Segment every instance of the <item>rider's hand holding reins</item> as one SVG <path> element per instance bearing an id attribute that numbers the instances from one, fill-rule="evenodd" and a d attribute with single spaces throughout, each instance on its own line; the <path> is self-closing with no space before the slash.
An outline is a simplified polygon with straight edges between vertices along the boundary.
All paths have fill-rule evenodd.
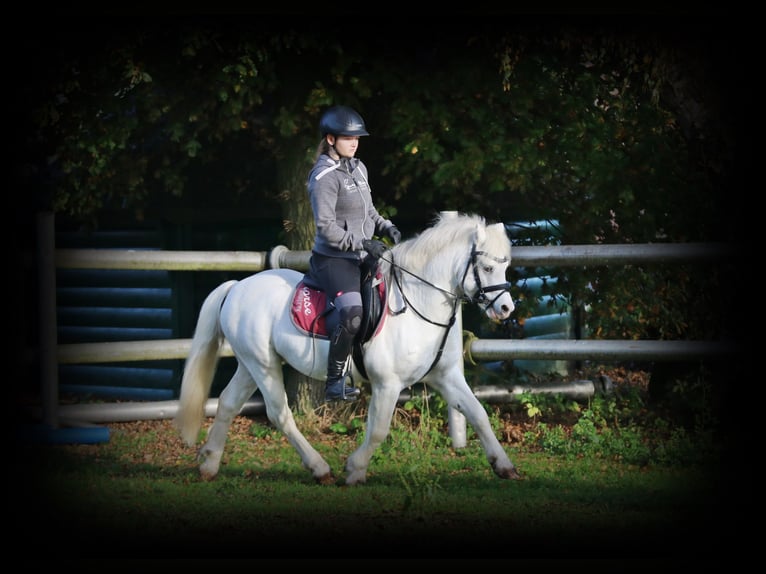
<path id="1" fill-rule="evenodd" d="M 390 226 L 386 231 L 386 236 L 390 238 L 395 245 L 399 243 L 401 239 L 401 233 L 395 225 Z"/>
<path id="2" fill-rule="evenodd" d="M 365 239 L 362 243 L 364 249 L 368 254 L 376 259 L 380 259 L 380 258 L 385 252 L 388 248 L 383 242 L 375 239 Z"/>

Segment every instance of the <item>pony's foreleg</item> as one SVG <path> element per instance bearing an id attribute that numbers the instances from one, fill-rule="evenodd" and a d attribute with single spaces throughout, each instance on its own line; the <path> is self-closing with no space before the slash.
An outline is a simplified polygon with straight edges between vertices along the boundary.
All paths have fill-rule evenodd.
<path id="1" fill-rule="evenodd" d="M 391 385 L 373 384 L 371 397 L 368 409 L 367 426 L 363 443 L 351 454 L 347 460 L 345 467 L 347 473 L 346 484 L 353 485 L 365 482 L 370 460 L 374 452 L 386 438 L 390 430 L 390 425 L 399 395 L 399 385 Z"/>
<path id="2" fill-rule="evenodd" d="M 438 383 L 432 383 L 449 405 L 465 415 L 466 419 L 473 427 L 481 443 L 493 472 L 499 477 L 505 479 L 519 479 L 520 475 L 497 438 L 491 426 L 487 412 L 473 393 L 464 378 L 445 384 L 443 380 Z"/>
<path id="3" fill-rule="evenodd" d="M 247 400 L 256 390 L 256 384 L 245 368 L 239 365 L 234 375 L 220 395 L 216 415 L 206 441 L 199 451 L 198 459 L 201 463 L 199 469 L 202 478 L 206 480 L 212 480 L 218 473 L 223 452 L 231 424 L 234 418 L 241 411 L 242 407 Z"/>

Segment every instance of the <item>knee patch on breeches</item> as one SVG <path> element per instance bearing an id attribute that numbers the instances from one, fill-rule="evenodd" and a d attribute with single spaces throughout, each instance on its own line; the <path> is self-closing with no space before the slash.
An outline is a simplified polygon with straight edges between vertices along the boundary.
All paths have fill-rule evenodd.
<path id="1" fill-rule="evenodd" d="M 362 301 L 360 292 L 348 292 L 336 297 L 334 304 L 339 313 L 339 322 L 349 333 L 356 334 L 361 326 L 362 316 Z"/>
<path id="2" fill-rule="evenodd" d="M 361 326 L 362 314 L 362 306 L 358 306 L 354 305 L 341 308 L 340 313 L 340 323 L 350 334 L 356 334 Z"/>

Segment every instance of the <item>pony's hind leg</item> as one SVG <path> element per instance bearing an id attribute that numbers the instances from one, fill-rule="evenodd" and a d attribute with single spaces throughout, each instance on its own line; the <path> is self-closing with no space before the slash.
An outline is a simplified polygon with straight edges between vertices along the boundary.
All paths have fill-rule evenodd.
<path id="1" fill-rule="evenodd" d="M 247 399 L 255 392 L 257 386 L 245 368 L 239 365 L 234 375 L 220 395 L 216 415 L 206 441 L 198 453 L 198 459 L 201 463 L 199 468 L 202 479 L 211 480 L 218 474 L 221 460 L 230 427 L 234 417 L 238 415 Z"/>

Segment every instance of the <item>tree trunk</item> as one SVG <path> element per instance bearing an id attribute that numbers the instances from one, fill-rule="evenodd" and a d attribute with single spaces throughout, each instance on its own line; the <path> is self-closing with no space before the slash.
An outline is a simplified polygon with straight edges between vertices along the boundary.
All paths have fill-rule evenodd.
<path id="1" fill-rule="evenodd" d="M 308 250 L 312 248 L 315 229 L 312 211 L 307 191 L 306 180 L 311 164 L 307 159 L 305 154 L 301 153 L 279 164 L 285 166 L 279 175 L 279 199 L 282 204 L 283 222 L 283 227 L 285 231 L 287 247 L 292 250 Z"/>
<path id="2" fill-rule="evenodd" d="M 311 207 L 306 187 L 306 179 L 312 164 L 309 155 L 305 153 L 305 147 L 295 145 L 291 148 L 297 151 L 278 165 L 283 168 L 278 175 L 279 187 L 279 198 L 282 205 L 283 221 L 287 247 L 292 250 L 310 250 L 313 244 L 315 228 Z M 291 408 L 297 412 L 307 412 L 322 404 L 324 396 L 324 381 L 315 380 L 303 375 L 286 364 L 284 371 L 286 391 Z"/>

